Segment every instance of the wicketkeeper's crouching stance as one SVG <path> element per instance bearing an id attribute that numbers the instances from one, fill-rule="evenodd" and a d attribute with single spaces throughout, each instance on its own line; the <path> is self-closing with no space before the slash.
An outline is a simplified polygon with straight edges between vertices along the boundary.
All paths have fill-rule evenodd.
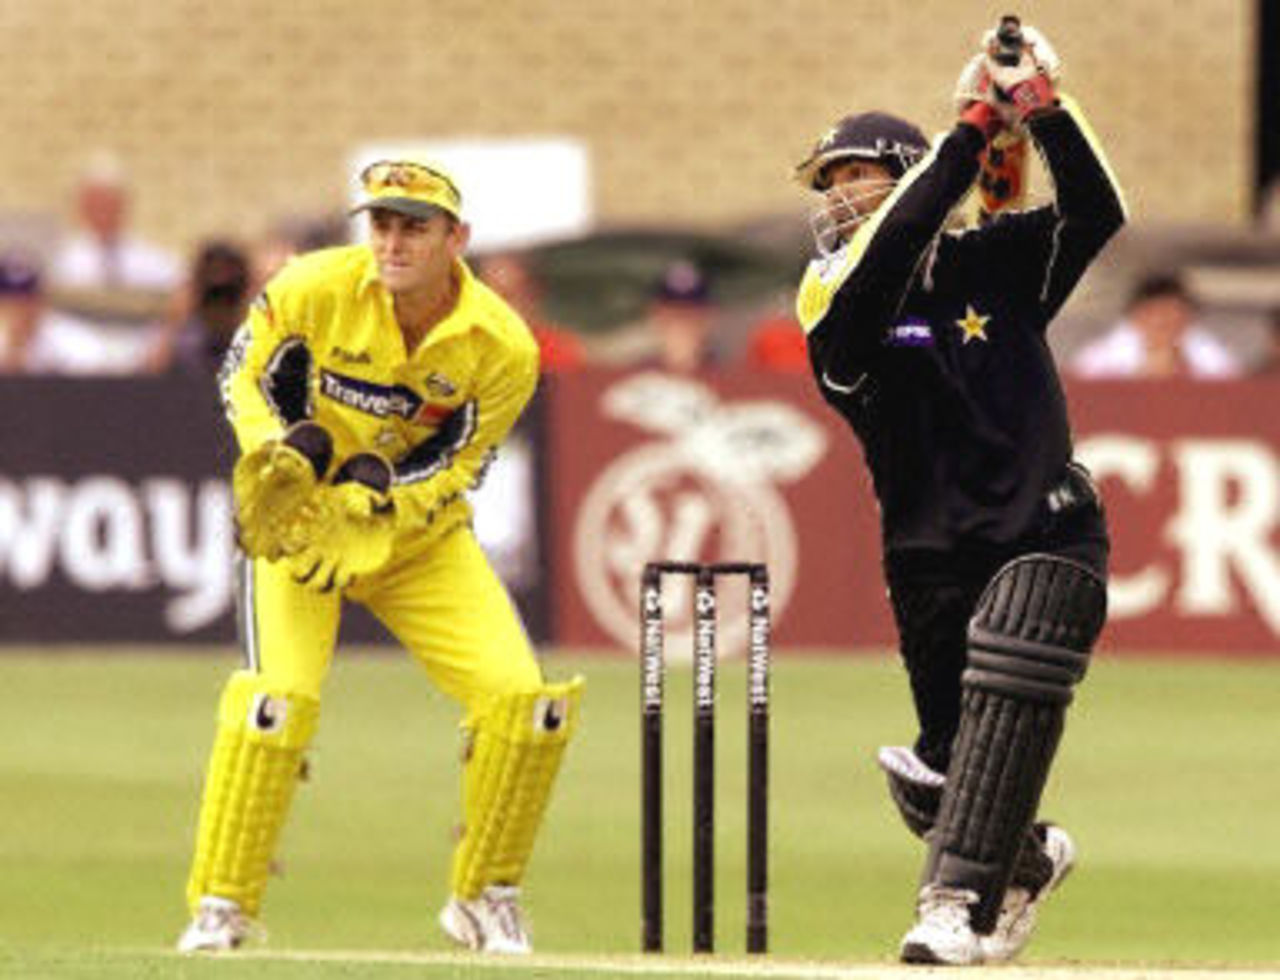
<path id="1" fill-rule="evenodd" d="M 522 954 L 532 947 L 519 904 L 519 888 L 564 750 L 576 726 L 582 682 L 545 683 L 517 614 L 473 536 L 465 490 L 473 486 L 535 389 L 538 351 L 521 318 L 471 274 L 461 257 L 468 236 L 455 184 L 442 170 L 420 161 L 398 160 L 371 165 L 362 176 L 371 244 L 326 250 L 295 259 L 268 285 L 234 344 L 222 374 L 224 396 L 242 451 L 233 478 L 243 562 L 240 593 L 245 666 L 233 673 L 222 694 L 188 889 L 192 922 L 179 941 L 181 951 L 234 949 L 244 941 L 259 913 L 271 863 L 320 715 L 321 688 L 332 659 L 343 598 L 366 604 L 422 665 L 432 681 L 464 707 L 466 747 L 462 781 L 463 832 L 453 857 L 450 898 L 439 919 L 450 938 L 473 949 Z"/>
<path id="2" fill-rule="evenodd" d="M 963 69 L 957 91 L 958 123 L 931 145 L 910 122 L 870 111 L 843 119 L 823 137 L 796 173 L 802 184 L 823 195 L 814 217 L 819 249 L 800 288 L 798 307 L 819 388 L 862 441 L 880 505 L 886 576 L 921 730 L 914 746 L 880 750 L 892 795 L 910 828 L 929 843 L 914 925 L 902 940 L 901 957 L 908 962 L 966 964 L 1010 960 L 1030 939 L 1040 905 L 1074 864 L 1074 843 L 1061 827 L 1034 822 L 1070 703 L 1105 617 L 1108 538 L 1100 503 L 1084 468 L 1074 461 L 1065 401 L 1045 335 L 1048 325 L 1094 256 L 1124 221 L 1123 200 L 1079 107 L 1055 91 L 1058 59 L 1042 35 L 1008 17 Z M 1027 141 L 1038 148 L 1054 184 L 1052 205 L 1009 211 L 1024 183 L 1020 167 Z M 977 183 L 987 217 L 980 228 L 951 228 L 948 216 Z"/>

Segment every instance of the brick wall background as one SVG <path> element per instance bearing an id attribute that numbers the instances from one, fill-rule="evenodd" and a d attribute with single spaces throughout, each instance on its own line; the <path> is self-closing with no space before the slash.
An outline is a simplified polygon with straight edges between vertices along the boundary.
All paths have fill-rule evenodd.
<path id="1" fill-rule="evenodd" d="M 597 215 L 603 222 L 662 221 L 713 224 L 801 208 L 804 196 L 787 182 L 789 168 L 834 118 L 855 108 L 893 108 L 934 132 L 949 123 L 951 85 L 981 30 L 1004 10 L 976 0 L 920 0 L 899 4 L 828 0 L 331 0 L 0 0 L 0 33 L 7 51 L 0 61 L 0 209 L 66 211 L 71 181 L 91 150 L 107 146 L 122 155 L 137 183 L 136 224 L 143 233 L 179 249 L 212 232 L 255 234 L 270 215 L 331 208 L 345 200 L 344 160 L 352 144 L 364 140 L 566 133 L 586 140 L 593 155 Z M 1066 63 L 1069 90 L 1082 100 L 1109 150 L 1138 220 L 1244 222 L 1249 198 L 1252 5 L 1233 0 L 1193 0 L 1176 11 L 1155 0 L 1024 0 L 1018 11 L 1056 42 Z"/>

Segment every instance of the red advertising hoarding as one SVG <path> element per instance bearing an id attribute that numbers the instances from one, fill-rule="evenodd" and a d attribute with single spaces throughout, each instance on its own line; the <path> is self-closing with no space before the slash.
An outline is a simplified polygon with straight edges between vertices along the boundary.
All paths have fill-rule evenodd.
<path id="1" fill-rule="evenodd" d="M 657 558 L 766 561 L 772 573 L 776 648 L 780 650 L 885 646 L 895 642 L 881 572 L 876 509 L 858 446 L 842 420 L 821 401 L 810 378 L 736 372 L 696 378 L 589 370 L 550 380 L 505 450 L 477 505 L 481 535 L 541 644 L 632 652 L 638 639 L 638 580 L 644 561 Z M 175 378 L 86 381 L 11 378 L 1 385 L 0 468 L 0 642 L 219 642 L 232 638 L 230 457 L 211 386 Z M 1224 383 L 1140 382 L 1078 384 L 1068 388 L 1079 456 L 1094 470 L 1107 504 L 1114 545 L 1110 619 L 1102 644 L 1113 650 L 1280 654 L 1280 379 Z M 724 584 L 721 633 L 730 649 L 743 645 L 745 589 Z M 688 593 L 673 585 L 666 607 L 687 621 L 669 640 L 673 655 L 687 650 Z"/>
<path id="2" fill-rule="evenodd" d="M 1111 649 L 1253 652 L 1280 655 L 1280 400 L 1280 378 L 1227 383 L 1162 381 L 1078 384 L 1069 391 L 1079 457 L 1093 470 L 1106 503 L 1113 542 L 1109 624 L 1102 644 Z"/>
<path id="3" fill-rule="evenodd" d="M 635 646 L 639 577 L 644 562 L 654 559 L 764 561 L 770 568 L 776 644 L 825 647 L 884 642 L 891 630 L 879 565 L 876 510 L 858 454 L 841 419 L 825 407 L 808 378 L 744 373 L 701 378 L 648 373 L 590 373 L 559 377 L 548 401 L 546 452 L 551 513 L 550 564 L 558 574 L 551 591 L 556 635 L 565 645 L 625 649 Z M 730 648 L 741 646 L 745 622 L 739 599 L 727 594 L 721 602 L 722 634 Z M 687 649 L 689 597 L 683 592 L 666 601 L 675 633 L 669 645 L 674 653 Z"/>
<path id="4" fill-rule="evenodd" d="M 737 373 L 689 378 L 657 373 L 586 373 L 558 378 L 547 400 L 546 489 L 550 496 L 547 548 L 554 634 L 560 645 L 629 651 L 636 647 L 638 579 L 644 562 L 655 559 L 766 561 L 772 574 L 776 647 L 847 649 L 895 642 L 881 571 L 876 506 L 858 446 L 842 420 L 823 404 L 809 378 Z M 1110 649 L 1280 653 L 1280 447 L 1280 382 L 1260 381 L 1229 384 L 1162 382 L 1077 385 L 1069 389 L 1079 455 L 1096 473 L 1107 505 L 1114 542 L 1111 621 L 1102 643 Z M 677 630 L 669 645 L 676 651 L 687 648 L 688 596 L 683 591 L 667 598 Z M 741 646 L 740 607 L 722 606 L 722 631 L 730 647 Z"/>

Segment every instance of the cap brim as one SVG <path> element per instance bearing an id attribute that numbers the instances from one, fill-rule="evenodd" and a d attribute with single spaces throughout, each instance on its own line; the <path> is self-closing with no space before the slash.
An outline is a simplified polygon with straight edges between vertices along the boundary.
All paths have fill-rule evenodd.
<path id="1" fill-rule="evenodd" d="M 819 180 L 822 171 L 831 164 L 844 159 L 864 159 L 872 161 L 880 161 L 880 157 L 874 150 L 855 148 L 842 148 L 813 156 L 796 167 L 794 179 L 805 188 L 820 192 L 826 190 Z"/>
<path id="2" fill-rule="evenodd" d="M 457 215 L 441 206 L 411 198 L 399 197 L 380 197 L 370 199 L 358 205 L 348 213 L 353 216 L 359 213 L 374 210 L 385 210 L 424 220 L 441 213 Z"/>

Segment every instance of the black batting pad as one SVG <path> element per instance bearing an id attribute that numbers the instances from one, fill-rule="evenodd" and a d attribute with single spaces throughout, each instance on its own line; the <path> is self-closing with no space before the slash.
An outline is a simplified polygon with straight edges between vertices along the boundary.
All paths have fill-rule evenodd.
<path id="1" fill-rule="evenodd" d="M 1065 714 L 1075 683 L 1084 676 L 1090 650 L 1105 617 L 1105 583 L 1088 567 L 1039 553 L 1010 562 L 997 573 L 980 600 L 969 631 L 969 661 L 963 677 L 962 711 L 925 880 L 975 891 L 980 897 L 970 916 L 978 933 L 990 933 L 1020 850 L 1030 831 L 1062 732 Z"/>

